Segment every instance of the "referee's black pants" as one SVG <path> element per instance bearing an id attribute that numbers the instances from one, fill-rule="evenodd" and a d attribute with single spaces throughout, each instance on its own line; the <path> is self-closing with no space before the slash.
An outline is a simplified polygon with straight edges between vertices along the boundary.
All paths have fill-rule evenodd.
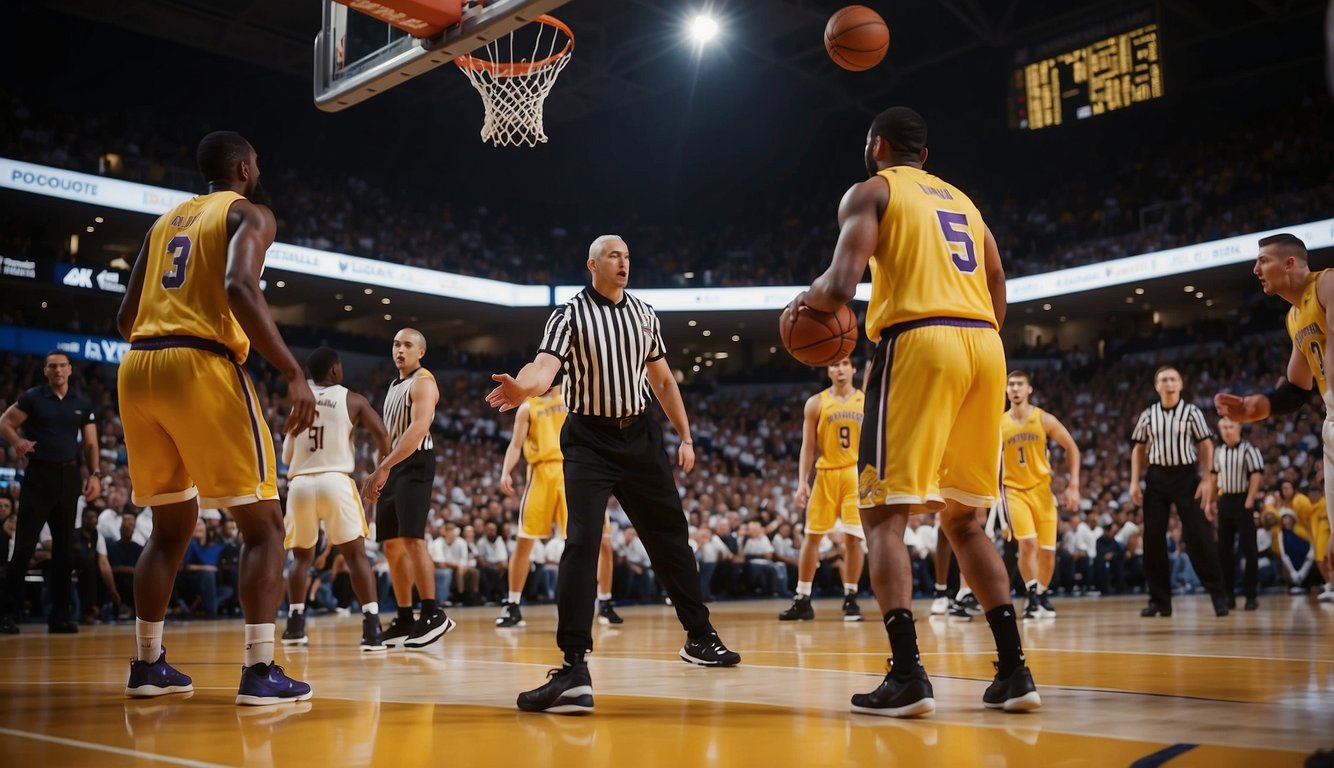
<path id="1" fill-rule="evenodd" d="M 1248 599 L 1254 599 L 1257 593 L 1258 575 L 1257 541 L 1252 511 L 1244 507 L 1246 494 L 1222 494 L 1218 501 L 1218 527 L 1219 535 L 1218 546 L 1219 560 L 1226 592 L 1229 597 L 1234 594 L 1235 586 L 1234 538 L 1240 536 L 1239 547 L 1241 555 L 1245 560 L 1243 579 L 1243 594 Z"/>
<path id="2" fill-rule="evenodd" d="M 680 622 L 692 638 L 712 631 L 694 554 L 688 543 L 688 526 L 663 444 L 661 426 L 649 416 L 640 417 L 622 430 L 611 420 L 570 414 L 561 433 L 568 515 L 566 547 L 560 562 L 556 588 L 558 614 L 557 645 L 568 653 L 581 653 L 593 650 L 591 629 L 595 611 L 597 566 L 608 499 L 614 493 L 642 540 L 659 579 L 673 603 Z"/>
<path id="3" fill-rule="evenodd" d="M 1151 602 L 1163 608 L 1171 607 L 1170 563 L 1167 548 L 1167 534 L 1171 508 L 1175 506 L 1182 525 L 1182 539 L 1200 582 L 1215 599 L 1225 599 L 1218 560 L 1218 550 L 1213 538 L 1212 528 L 1194 496 L 1200 481 L 1195 466 L 1170 467 L 1151 465 L 1147 471 L 1144 495 L 1144 569 Z"/>
<path id="4" fill-rule="evenodd" d="M 70 609 L 72 556 L 77 501 L 82 489 L 82 478 L 79 461 L 57 462 L 29 460 L 21 490 L 13 554 L 7 569 L 3 592 L 0 596 L 0 611 L 21 620 L 26 574 L 43 526 L 49 524 L 52 537 L 52 550 L 49 591 L 52 603 L 49 622 L 53 624 L 68 621 Z"/>

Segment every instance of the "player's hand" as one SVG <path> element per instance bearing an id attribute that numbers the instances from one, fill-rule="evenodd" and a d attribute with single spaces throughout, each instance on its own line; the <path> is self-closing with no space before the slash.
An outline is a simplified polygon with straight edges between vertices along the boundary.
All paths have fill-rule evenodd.
<path id="1" fill-rule="evenodd" d="M 304 377 L 289 382 L 289 396 L 291 400 L 291 409 L 284 428 L 284 434 L 290 435 L 302 433 L 311 427 L 315 419 L 315 399 L 313 393 Z"/>
<path id="2" fill-rule="evenodd" d="M 373 505 L 378 500 L 381 490 L 387 481 L 388 469 L 383 467 L 378 467 L 365 479 L 361 492 L 361 497 L 365 501 Z"/>
<path id="3" fill-rule="evenodd" d="M 1248 405 L 1246 397 L 1224 392 L 1220 392 L 1215 395 L 1214 399 L 1215 407 L 1219 415 L 1240 423 L 1249 422 L 1259 420 L 1260 416 L 1258 409 L 1258 398 L 1251 400 Z"/>
<path id="4" fill-rule="evenodd" d="M 506 496 L 515 496 L 515 491 L 512 478 L 512 473 L 502 473 L 499 482 L 499 487 L 502 493 Z"/>
<path id="5" fill-rule="evenodd" d="M 1137 506 L 1142 507 L 1143 505 L 1143 491 L 1141 487 L 1140 481 L 1136 479 L 1132 483 L 1130 490 L 1131 501 Z"/>
<path id="6" fill-rule="evenodd" d="M 804 483 L 800 483 L 794 495 L 794 505 L 796 508 L 803 509 L 807 506 L 810 497 L 811 489 L 809 485 Z"/>
<path id="7" fill-rule="evenodd" d="M 486 395 L 486 401 L 493 407 L 499 408 L 500 413 L 516 408 L 523 403 L 527 394 L 520 388 L 517 381 L 511 376 L 507 374 L 493 374 L 492 380 L 498 382 L 498 386 Z"/>
<path id="8" fill-rule="evenodd" d="M 789 330 L 795 325 L 798 313 L 806 307 L 805 298 L 808 292 L 802 291 L 795 296 L 784 309 L 780 317 L 780 338 L 786 338 Z"/>
<path id="9" fill-rule="evenodd" d="M 87 501 L 91 502 L 101 495 L 102 489 L 101 479 L 94 475 L 90 474 L 85 480 L 83 487 L 83 493 L 84 497 Z"/>
<path id="10" fill-rule="evenodd" d="M 34 441 L 23 439 L 21 439 L 12 445 L 14 449 L 17 457 L 22 457 L 35 450 L 36 442 Z"/>
<path id="11" fill-rule="evenodd" d="M 686 472 L 690 472 L 694 465 L 695 461 L 695 457 L 693 445 L 682 442 L 678 448 L 678 465 Z"/>
<path id="12" fill-rule="evenodd" d="M 1078 485 L 1068 485 L 1064 492 L 1064 499 L 1066 510 L 1072 512 L 1078 509 L 1081 501 Z"/>

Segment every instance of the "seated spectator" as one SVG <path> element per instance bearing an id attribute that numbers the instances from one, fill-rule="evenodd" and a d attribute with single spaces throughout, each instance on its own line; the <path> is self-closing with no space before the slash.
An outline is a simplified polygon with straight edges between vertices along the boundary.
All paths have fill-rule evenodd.
<path id="1" fill-rule="evenodd" d="M 178 580 L 178 592 L 186 610 L 191 616 L 218 617 L 218 600 L 230 597 L 230 592 L 224 592 L 218 582 L 218 562 L 224 547 L 216 538 L 216 534 L 211 540 L 205 521 L 201 518 L 196 521 L 194 533 L 188 545 Z"/>
<path id="2" fill-rule="evenodd" d="M 1279 556 L 1282 567 L 1282 576 L 1290 594 L 1297 595 L 1306 594 L 1318 574 L 1315 569 L 1315 551 L 1311 544 L 1297 532 L 1297 515 L 1290 509 L 1284 508 L 1280 518 L 1281 531 L 1277 539 Z"/>
<path id="3" fill-rule="evenodd" d="M 781 520 L 771 540 L 773 546 L 775 562 L 783 566 L 780 582 L 782 594 L 787 595 L 792 594 L 795 588 L 798 571 L 799 547 L 792 535 L 792 524 Z"/>
<path id="4" fill-rule="evenodd" d="M 89 505 L 82 513 L 82 524 L 75 534 L 75 542 L 72 551 L 72 570 L 77 579 L 78 598 L 80 605 L 80 623 L 87 625 L 95 624 L 101 618 L 114 618 L 119 611 L 121 598 L 118 593 L 108 558 L 107 542 L 100 534 L 98 528 L 99 510 Z M 104 614 L 104 605 L 109 609 Z"/>
<path id="5" fill-rule="evenodd" d="M 132 512 L 123 512 L 120 516 L 121 522 L 118 539 L 107 545 L 107 558 L 111 569 L 117 592 L 121 599 L 119 618 L 131 619 L 134 615 L 134 578 L 135 568 L 144 548 L 135 541 L 136 514 Z"/>
<path id="6" fill-rule="evenodd" d="M 1168 543 L 1168 550 L 1170 566 L 1170 586 L 1174 593 L 1193 593 L 1201 590 L 1202 586 L 1191 562 L 1186 553 L 1186 545 L 1182 537 L 1182 529 L 1178 518 L 1173 517 L 1169 520 Z"/>
<path id="7" fill-rule="evenodd" d="M 559 570 L 560 560 L 565 549 L 565 539 L 557 532 L 553 532 L 552 536 L 543 542 L 541 559 L 538 563 L 534 577 L 535 584 L 534 591 L 537 602 L 555 602 L 555 588 Z"/>
<path id="8" fill-rule="evenodd" d="M 781 594 L 779 589 L 780 577 L 786 582 L 786 568 L 780 563 L 774 562 L 774 547 L 765 533 L 759 520 L 751 520 L 746 526 L 744 539 L 741 544 L 741 550 L 744 558 L 743 569 L 743 582 L 748 593 L 769 596 Z"/>
<path id="9" fill-rule="evenodd" d="M 507 582 L 508 552 L 505 542 L 501 535 L 498 523 L 494 519 L 484 522 L 484 536 L 476 542 L 476 559 L 479 576 L 479 590 L 484 600 L 489 603 L 498 604 L 506 598 L 508 586 Z"/>
<path id="10" fill-rule="evenodd" d="M 442 601 L 450 601 L 453 589 L 457 589 L 459 601 L 466 605 L 480 605 L 483 601 L 478 589 L 479 575 L 475 560 L 470 554 L 468 543 L 459 536 L 458 526 L 451 521 L 439 527 L 439 534 L 428 544 L 428 550 L 435 567 L 437 598 Z"/>
<path id="11" fill-rule="evenodd" d="M 656 578 L 646 548 L 634 528 L 624 529 L 623 565 L 624 581 L 624 592 L 626 599 L 632 602 L 654 602 L 657 597 L 657 589 Z"/>
<path id="12" fill-rule="evenodd" d="M 846 555 L 845 544 L 845 536 L 841 530 L 835 529 L 824 536 L 818 548 L 818 562 L 816 574 L 813 580 L 813 591 L 826 596 L 843 596 L 842 576 L 840 571 Z"/>

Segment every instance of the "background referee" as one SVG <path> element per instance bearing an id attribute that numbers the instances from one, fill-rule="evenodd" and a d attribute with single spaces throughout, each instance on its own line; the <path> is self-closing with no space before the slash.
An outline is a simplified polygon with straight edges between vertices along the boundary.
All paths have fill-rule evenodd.
<path id="1" fill-rule="evenodd" d="M 561 435 L 568 513 L 568 537 L 557 576 L 558 645 L 564 653 L 564 664 L 542 687 L 519 695 L 518 706 L 523 710 L 575 713 L 593 710 L 591 681 L 584 656 L 591 651 L 597 564 L 608 497 L 614 493 L 639 535 L 689 637 L 679 655 L 686 661 L 707 666 L 733 666 L 741 657 L 724 646 L 713 629 L 703 597 L 694 554 L 688 545 L 688 528 L 658 423 L 645 413 L 654 394 L 682 439 L 678 463 L 687 472 L 695 463 L 689 423 L 677 384 L 667 363 L 658 318 L 650 306 L 625 292 L 630 265 L 629 248 L 619 236 L 603 235 L 592 243 L 587 264 L 593 284 L 551 314 L 536 358 L 513 377 L 503 373 L 491 377 L 500 384 L 487 397 L 488 403 L 505 411 L 518 407 L 528 397 L 546 391 L 562 365 L 566 371 L 566 401 L 570 412 Z"/>
<path id="2" fill-rule="evenodd" d="M 43 372 L 48 382 L 25 390 L 0 418 L 0 438 L 11 445 L 18 457 L 29 456 L 21 492 L 14 549 L 0 598 L 0 634 L 16 634 L 22 610 L 25 579 L 43 525 L 49 524 L 52 536 L 51 605 L 48 626 L 50 633 L 78 633 L 77 625 L 70 617 L 71 572 L 77 502 L 80 490 L 90 501 L 101 494 L 101 476 L 95 416 L 91 402 L 68 388 L 72 369 L 69 355 L 58 350 L 46 354 Z M 84 457 L 91 474 L 84 480 L 80 464 L 80 435 Z M 28 439 L 19 436 L 20 425 Z"/>
<path id="3" fill-rule="evenodd" d="M 1195 570 L 1202 584 L 1211 594 L 1216 615 L 1227 616 L 1228 606 L 1219 572 L 1218 553 L 1212 538 L 1212 528 L 1203 510 L 1210 508 L 1211 482 L 1200 479 L 1212 468 L 1213 446 L 1203 413 L 1194 404 L 1181 402 L 1182 377 L 1174 367 L 1164 365 L 1155 373 L 1155 387 L 1161 400 L 1142 412 L 1132 435 L 1134 446 L 1132 454 L 1131 499 L 1144 510 L 1144 569 L 1150 597 L 1149 605 L 1140 612 L 1142 617 L 1171 616 L 1170 564 L 1167 549 L 1167 530 L 1171 507 L 1175 506 L 1182 525 L 1183 539 Z M 1148 469 L 1143 491 L 1139 482 L 1147 460 Z"/>
<path id="4" fill-rule="evenodd" d="M 1240 551 L 1246 562 L 1243 578 L 1244 608 L 1249 611 L 1257 608 L 1258 565 L 1256 532 L 1253 517 L 1255 504 L 1259 497 L 1261 479 L 1264 468 L 1263 456 L 1253 445 L 1241 439 L 1242 425 L 1225 417 L 1220 419 L 1218 428 L 1224 444 L 1215 451 L 1213 465 L 1214 495 L 1218 528 L 1218 555 L 1229 608 L 1235 608 L 1235 590 L 1234 540 L 1238 537 Z"/>

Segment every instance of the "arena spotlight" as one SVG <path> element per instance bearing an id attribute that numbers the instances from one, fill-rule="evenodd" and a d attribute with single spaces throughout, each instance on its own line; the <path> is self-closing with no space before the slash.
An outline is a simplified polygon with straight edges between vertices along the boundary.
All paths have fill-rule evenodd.
<path id="1" fill-rule="evenodd" d="M 721 30 L 719 22 L 712 16 L 707 13 L 698 13 L 689 20 L 687 28 L 689 36 L 698 46 L 704 46 L 717 38 Z"/>

